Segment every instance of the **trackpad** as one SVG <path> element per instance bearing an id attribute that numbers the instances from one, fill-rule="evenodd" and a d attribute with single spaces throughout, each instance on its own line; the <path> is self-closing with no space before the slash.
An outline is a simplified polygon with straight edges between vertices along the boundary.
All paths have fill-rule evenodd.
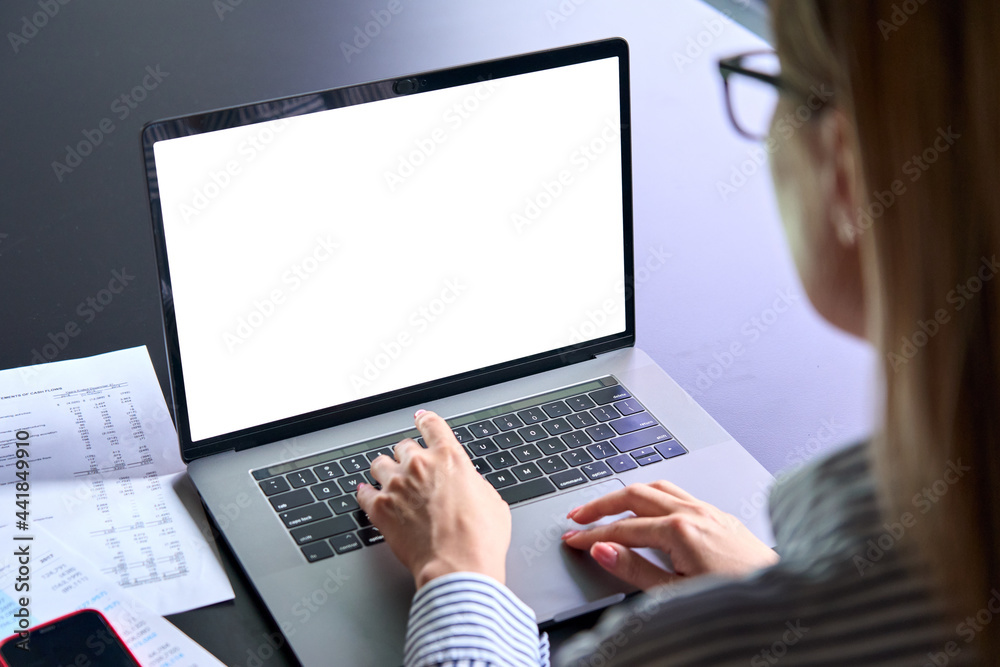
<path id="1" fill-rule="evenodd" d="M 535 610 L 537 623 L 578 615 L 571 612 L 579 609 L 579 614 L 590 610 L 586 605 L 606 599 L 609 605 L 636 589 L 606 572 L 585 552 L 569 548 L 562 543 L 561 536 L 565 531 L 582 527 L 565 516 L 570 510 L 625 486 L 620 480 L 613 479 L 569 493 L 547 498 L 512 508 L 512 540 L 506 563 L 507 586 L 522 600 Z M 590 525 L 601 525 L 631 514 L 627 513 L 603 519 Z"/>

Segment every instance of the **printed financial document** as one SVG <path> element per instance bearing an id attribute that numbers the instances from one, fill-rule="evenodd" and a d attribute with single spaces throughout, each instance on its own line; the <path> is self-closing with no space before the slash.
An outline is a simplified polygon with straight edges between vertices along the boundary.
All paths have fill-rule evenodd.
<path id="1" fill-rule="evenodd" d="M 31 627 L 77 610 L 89 608 L 101 611 L 144 667 L 221 667 L 222 663 L 165 619 L 153 612 L 135 596 L 115 585 L 97 573 L 89 561 L 43 529 L 35 528 L 29 548 L 30 592 L 17 591 L 19 565 L 16 560 L 0 564 L 0 618 L 4 619 L 0 629 L 0 639 L 20 631 L 18 619 L 23 616 Z"/>
<path id="2" fill-rule="evenodd" d="M 3 534 L 27 535 L 34 525 L 43 525 L 52 535 L 83 553 L 107 579 L 141 597 L 157 614 L 168 615 L 234 598 L 233 591 L 221 565 L 206 517 L 180 457 L 176 434 L 145 346 L 86 358 L 0 371 L 0 508 L 0 528 Z M 27 449 L 27 468 L 18 469 L 17 448 Z M 18 472 L 27 472 L 27 480 L 19 479 Z"/>

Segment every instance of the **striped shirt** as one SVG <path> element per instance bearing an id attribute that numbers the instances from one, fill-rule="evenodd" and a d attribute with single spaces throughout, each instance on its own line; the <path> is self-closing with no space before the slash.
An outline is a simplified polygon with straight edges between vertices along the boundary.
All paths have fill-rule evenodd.
<path id="1" fill-rule="evenodd" d="M 705 576 L 657 589 L 607 611 L 595 628 L 571 639 L 554 658 L 556 666 L 657 665 L 823 666 L 864 665 L 948 666 L 975 664 L 972 627 L 949 627 L 906 541 L 906 530 L 913 522 L 880 514 L 866 448 L 862 443 L 841 451 L 779 481 L 771 495 L 770 512 L 781 562 L 740 579 Z M 431 581 L 416 593 L 410 613 L 405 660 L 407 667 L 549 665 L 547 635 L 539 635 L 532 611 L 506 588 L 490 578 L 468 573 L 456 573 Z M 919 522 L 921 513 L 916 505 L 910 516 Z"/>

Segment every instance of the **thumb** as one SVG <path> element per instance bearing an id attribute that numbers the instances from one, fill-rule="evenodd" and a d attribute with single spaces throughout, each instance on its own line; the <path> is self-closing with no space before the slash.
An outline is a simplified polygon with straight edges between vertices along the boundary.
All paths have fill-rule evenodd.
<path id="1" fill-rule="evenodd" d="M 657 586 L 674 582 L 678 577 L 654 564 L 625 546 L 610 542 L 595 542 L 590 549 L 590 554 L 603 568 L 620 579 L 647 591 Z"/>

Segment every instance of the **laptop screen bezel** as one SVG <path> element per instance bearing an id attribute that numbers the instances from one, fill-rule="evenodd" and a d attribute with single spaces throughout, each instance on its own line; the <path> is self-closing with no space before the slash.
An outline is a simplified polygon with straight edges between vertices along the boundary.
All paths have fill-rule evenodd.
<path id="1" fill-rule="evenodd" d="M 616 38 L 472 64 L 201 113 L 149 123 L 141 130 L 157 267 L 174 418 L 182 456 L 186 462 L 223 451 L 245 449 L 424 402 L 434 400 L 583 361 L 608 351 L 635 345 L 634 261 L 628 44 L 622 39 Z M 197 441 L 191 440 L 180 350 L 153 149 L 155 142 L 213 131 L 434 90 L 608 58 L 618 57 L 621 128 L 625 328 L 623 332 L 476 370 Z"/>

